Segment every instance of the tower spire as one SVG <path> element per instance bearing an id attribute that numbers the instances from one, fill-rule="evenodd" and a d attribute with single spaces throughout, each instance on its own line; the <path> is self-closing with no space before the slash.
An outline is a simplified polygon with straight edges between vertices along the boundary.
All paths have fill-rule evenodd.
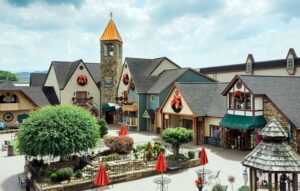
<path id="1" fill-rule="evenodd" d="M 110 17 L 112 20 L 113 15 L 112 11 L 111 13 L 110 11 Z"/>

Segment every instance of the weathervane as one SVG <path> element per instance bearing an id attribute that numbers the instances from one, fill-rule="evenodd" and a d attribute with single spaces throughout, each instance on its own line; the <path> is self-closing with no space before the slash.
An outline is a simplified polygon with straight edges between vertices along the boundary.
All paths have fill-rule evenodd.
<path id="1" fill-rule="evenodd" d="M 112 11 L 111 13 L 110 11 L 110 17 L 112 20 L 113 15 Z"/>

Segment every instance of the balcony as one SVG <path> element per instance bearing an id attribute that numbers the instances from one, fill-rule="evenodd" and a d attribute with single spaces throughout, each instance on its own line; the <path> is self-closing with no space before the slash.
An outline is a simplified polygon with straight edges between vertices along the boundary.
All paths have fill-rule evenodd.
<path id="1" fill-rule="evenodd" d="M 20 103 L 1 103 L 0 106 L 0 110 L 3 111 L 15 111 L 20 109 Z"/>

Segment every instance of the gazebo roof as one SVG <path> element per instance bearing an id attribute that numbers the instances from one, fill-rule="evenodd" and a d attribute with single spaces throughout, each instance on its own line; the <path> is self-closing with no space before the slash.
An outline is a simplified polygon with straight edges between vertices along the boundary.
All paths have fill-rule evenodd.
<path id="1" fill-rule="evenodd" d="M 291 146 L 284 142 L 280 143 L 276 143 L 266 142 L 262 141 L 259 145 L 257 145 L 253 151 L 246 156 L 242 162 L 242 164 L 246 166 L 251 167 L 265 171 L 272 172 L 300 172 L 300 163 L 298 157 L 294 152 Z"/>
<path id="2" fill-rule="evenodd" d="M 279 138 L 287 138 L 287 134 L 280 124 L 275 118 L 271 118 L 271 119 L 267 125 L 259 132 L 260 135 L 268 137 Z"/>

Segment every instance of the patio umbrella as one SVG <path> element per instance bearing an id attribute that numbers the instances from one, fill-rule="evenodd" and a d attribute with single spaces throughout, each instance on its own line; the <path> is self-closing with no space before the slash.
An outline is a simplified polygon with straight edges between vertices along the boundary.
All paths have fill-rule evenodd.
<path id="1" fill-rule="evenodd" d="M 155 166 L 155 170 L 156 170 L 161 173 L 162 177 L 162 187 L 161 187 L 163 190 L 163 172 L 165 172 L 167 167 L 167 164 L 165 159 L 164 154 L 165 153 L 161 152 L 160 153 L 158 156 Z"/>
<path id="2" fill-rule="evenodd" d="M 97 186 L 101 187 L 109 184 L 110 182 L 110 181 L 104 166 L 105 165 L 101 164 L 97 173 L 94 180 L 94 184 Z"/>
<path id="3" fill-rule="evenodd" d="M 119 136 L 126 136 L 128 134 L 126 128 L 126 126 L 124 125 L 122 125 L 119 132 Z"/>
<path id="4" fill-rule="evenodd" d="M 203 177 L 205 175 L 204 172 L 204 165 L 208 163 L 208 160 L 204 146 L 203 148 L 202 146 L 201 153 L 199 160 L 199 164 L 202 165 L 203 165 Z"/>

